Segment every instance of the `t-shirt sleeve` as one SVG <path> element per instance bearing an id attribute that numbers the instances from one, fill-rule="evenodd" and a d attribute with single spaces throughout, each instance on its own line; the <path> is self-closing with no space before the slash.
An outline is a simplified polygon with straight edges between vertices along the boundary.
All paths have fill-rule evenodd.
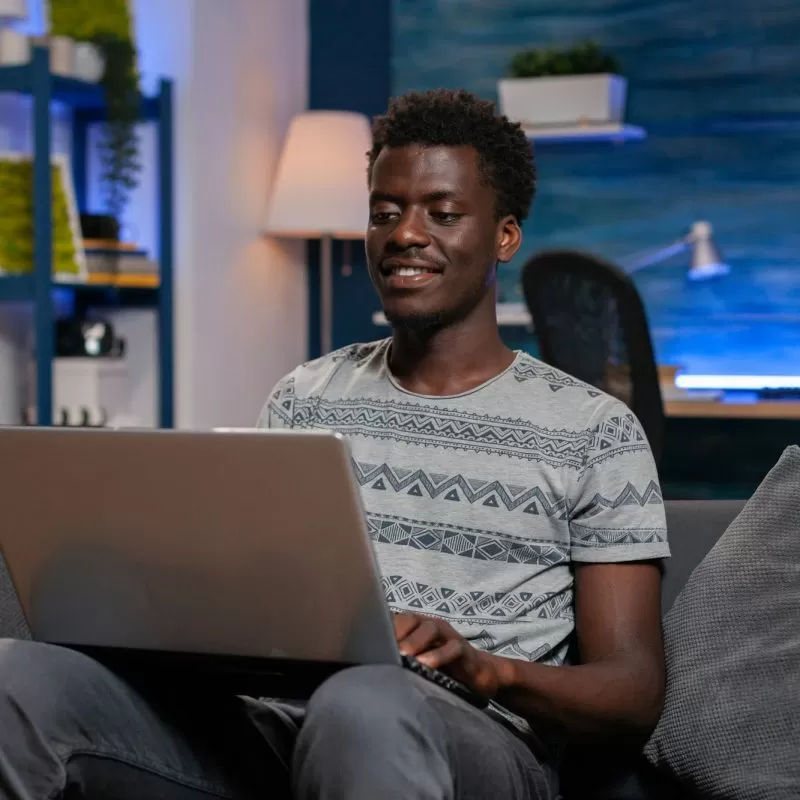
<path id="1" fill-rule="evenodd" d="M 644 432 L 638 420 L 623 403 L 609 399 L 594 414 L 589 426 L 589 436 L 583 466 L 576 479 L 571 494 L 569 523 L 572 560 L 576 562 L 596 562 L 611 563 L 665 558 L 670 555 L 668 542 L 664 504 L 655 463 Z"/>
<path id="2" fill-rule="evenodd" d="M 293 428 L 293 423 L 295 396 L 295 374 L 291 373 L 280 380 L 273 389 L 259 416 L 256 428 L 263 429 Z"/>

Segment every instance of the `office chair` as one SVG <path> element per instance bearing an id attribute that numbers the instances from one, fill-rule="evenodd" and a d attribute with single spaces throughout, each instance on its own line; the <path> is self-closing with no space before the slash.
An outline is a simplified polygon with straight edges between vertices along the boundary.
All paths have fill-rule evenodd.
<path id="1" fill-rule="evenodd" d="M 615 266 L 589 254 L 568 250 L 553 250 L 538 253 L 525 264 L 522 275 L 524 297 L 532 318 L 543 361 L 622 400 L 640 420 L 658 464 L 662 451 L 665 420 L 658 373 L 643 303 L 633 281 Z"/>

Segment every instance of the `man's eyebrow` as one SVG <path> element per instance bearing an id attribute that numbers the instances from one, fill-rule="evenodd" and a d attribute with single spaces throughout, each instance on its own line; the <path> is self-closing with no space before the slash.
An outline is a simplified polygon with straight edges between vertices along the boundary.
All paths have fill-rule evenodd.
<path id="1" fill-rule="evenodd" d="M 434 202 L 444 200 L 452 199 L 457 196 L 455 191 L 446 189 L 442 189 L 425 194 L 422 198 L 424 202 Z M 373 191 L 370 195 L 370 202 L 390 202 L 400 204 L 404 201 L 402 198 L 387 192 L 377 191 Z"/>

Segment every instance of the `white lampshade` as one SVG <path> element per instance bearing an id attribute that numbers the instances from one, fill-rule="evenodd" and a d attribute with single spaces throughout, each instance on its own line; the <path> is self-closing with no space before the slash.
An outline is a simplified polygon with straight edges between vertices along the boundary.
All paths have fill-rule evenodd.
<path id="1" fill-rule="evenodd" d="M 22 19 L 27 18 L 28 14 L 27 4 L 26 0 L 0 0 L 0 19 Z"/>
<path id="2" fill-rule="evenodd" d="M 295 116 L 290 126 L 280 159 L 266 220 L 265 233 L 272 236 L 313 239 L 324 236 L 341 239 L 356 239 L 364 237 L 368 221 L 367 154 L 372 145 L 370 125 L 366 116 L 357 113 L 337 111 L 308 111 Z"/>
<path id="3" fill-rule="evenodd" d="M 714 277 L 726 275 L 730 272 L 730 267 L 722 258 L 713 238 L 713 229 L 709 222 L 702 221 L 693 223 L 689 237 L 692 248 L 691 266 L 688 275 L 690 280 L 703 280 Z"/>

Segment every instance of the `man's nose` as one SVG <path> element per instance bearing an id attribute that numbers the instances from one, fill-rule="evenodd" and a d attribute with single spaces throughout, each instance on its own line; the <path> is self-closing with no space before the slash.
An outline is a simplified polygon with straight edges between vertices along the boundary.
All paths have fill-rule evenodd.
<path id="1" fill-rule="evenodd" d="M 407 249 L 413 247 L 425 247 L 429 244 L 430 240 L 426 227 L 424 212 L 414 209 L 406 209 L 399 219 L 390 238 L 391 243 L 400 249 Z"/>

